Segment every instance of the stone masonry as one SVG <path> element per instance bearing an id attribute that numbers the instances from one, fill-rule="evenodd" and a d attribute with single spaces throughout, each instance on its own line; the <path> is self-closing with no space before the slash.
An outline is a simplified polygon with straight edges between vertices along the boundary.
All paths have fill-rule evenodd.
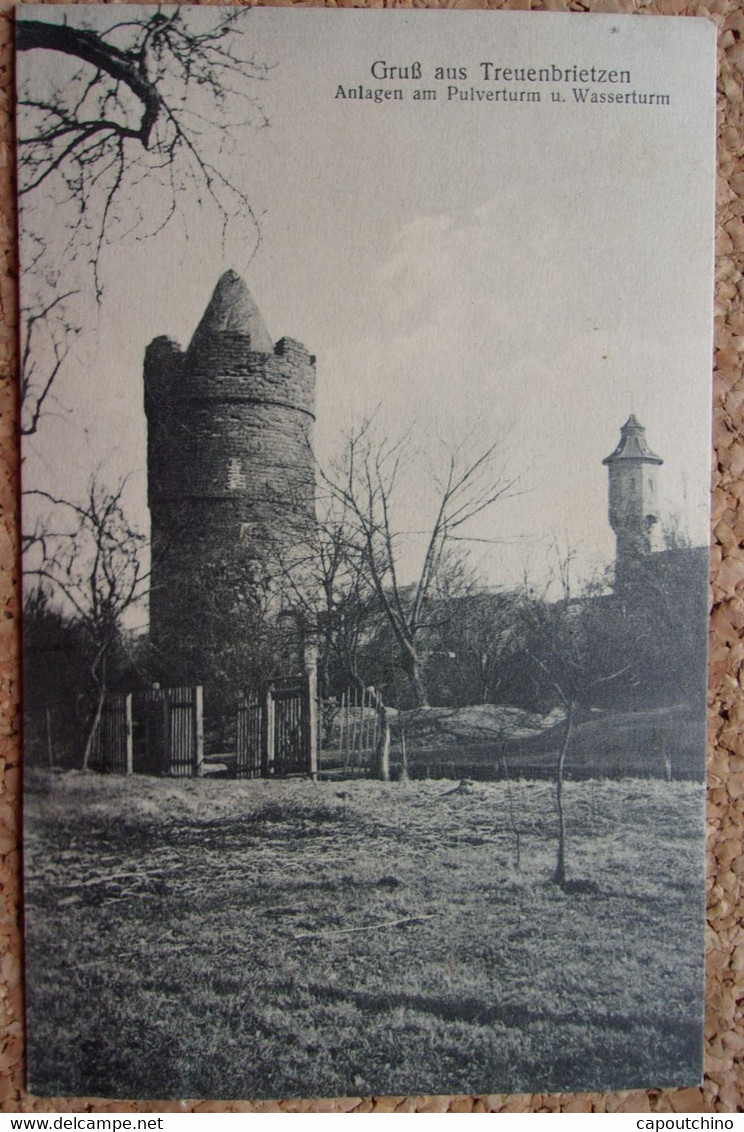
<path id="1" fill-rule="evenodd" d="M 217 585 L 254 588 L 249 600 L 268 590 L 282 554 L 315 519 L 315 480 L 313 450 L 315 360 L 299 342 L 285 336 L 274 345 L 245 283 L 234 271 L 228 271 L 220 280 L 187 350 L 168 337 L 158 337 L 147 347 L 144 370 L 146 412 L 148 423 L 148 494 L 152 528 L 151 638 L 156 649 L 173 649 L 174 630 L 200 632 L 210 642 L 209 588 Z"/>

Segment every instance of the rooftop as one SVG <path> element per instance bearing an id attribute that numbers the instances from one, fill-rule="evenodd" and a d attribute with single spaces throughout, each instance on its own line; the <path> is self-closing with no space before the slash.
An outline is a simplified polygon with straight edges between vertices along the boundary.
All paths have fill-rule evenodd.
<path id="1" fill-rule="evenodd" d="M 219 279 L 205 312 L 193 336 L 191 347 L 198 345 L 203 339 L 224 333 L 249 337 L 252 351 L 263 353 L 272 353 L 274 347 L 261 315 L 244 280 L 234 270 L 228 270 Z"/>
<path id="2" fill-rule="evenodd" d="M 651 450 L 645 438 L 645 429 L 638 421 L 634 414 L 631 414 L 621 429 L 621 437 L 619 443 L 613 452 L 602 461 L 605 466 L 623 460 L 635 460 L 659 465 L 663 464 L 663 460 Z"/>

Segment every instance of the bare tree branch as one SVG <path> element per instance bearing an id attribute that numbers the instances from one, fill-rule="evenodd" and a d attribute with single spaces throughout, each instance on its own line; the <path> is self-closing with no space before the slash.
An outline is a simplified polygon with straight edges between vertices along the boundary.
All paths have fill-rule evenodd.
<path id="1" fill-rule="evenodd" d="M 255 251 L 260 238 L 258 219 L 232 158 L 240 149 L 247 125 L 263 129 L 268 123 L 255 94 L 256 84 L 267 77 L 270 68 L 251 57 L 246 29 L 248 10 L 160 9 L 132 9 L 132 18 L 92 17 L 81 10 L 59 17 L 26 19 L 20 12 L 16 32 L 19 89 L 18 190 L 23 202 L 23 229 L 25 270 L 32 266 L 39 292 L 29 307 L 24 335 L 24 433 L 35 433 L 70 352 L 69 339 L 81 332 L 75 320 L 65 320 L 47 296 L 59 287 L 60 277 L 79 277 L 80 289 L 100 301 L 104 287 L 103 248 L 125 237 L 145 238 L 163 231 L 178 215 L 187 217 L 192 204 L 209 212 L 218 222 L 223 241 L 238 227 L 242 244 Z M 52 231 L 47 220 L 51 206 L 57 222 Z"/>
<path id="2" fill-rule="evenodd" d="M 147 580 L 143 564 L 144 536 L 132 528 L 125 514 L 122 497 L 126 481 L 122 481 L 111 491 L 92 478 L 84 501 L 79 503 L 63 499 L 43 490 L 30 491 L 27 495 L 52 505 L 55 523 L 41 521 L 34 535 L 27 541 L 24 574 L 38 585 L 48 587 L 61 601 L 62 606 L 73 610 L 88 639 L 91 649 L 90 674 L 95 692 L 95 707 L 90 722 L 82 763 L 87 768 L 106 689 L 107 658 L 121 636 L 124 615 L 143 597 Z"/>
<path id="3" fill-rule="evenodd" d="M 54 297 L 43 305 L 34 309 L 23 308 L 21 312 L 21 435 L 35 434 L 53 386 L 68 357 L 73 339 L 81 333 L 81 329 L 70 313 L 68 301 L 79 293 L 71 289 Z"/>
<path id="4" fill-rule="evenodd" d="M 321 472 L 321 480 L 340 508 L 345 524 L 347 545 L 365 571 L 398 646 L 403 663 L 410 677 L 420 706 L 428 702 L 419 650 L 426 609 L 455 531 L 461 529 L 461 540 L 467 539 L 466 524 L 512 491 L 516 480 L 504 476 L 503 468 L 495 463 L 499 445 L 494 443 L 474 455 L 465 453 L 463 447 L 444 446 L 443 474 L 431 476 L 437 490 L 431 521 L 426 530 L 424 550 L 413 586 L 403 586 L 399 575 L 405 533 L 395 524 L 394 511 L 404 463 L 409 456 L 410 434 L 395 441 L 375 438 L 372 422 L 366 419 L 349 436 L 341 464 L 329 472 Z"/>

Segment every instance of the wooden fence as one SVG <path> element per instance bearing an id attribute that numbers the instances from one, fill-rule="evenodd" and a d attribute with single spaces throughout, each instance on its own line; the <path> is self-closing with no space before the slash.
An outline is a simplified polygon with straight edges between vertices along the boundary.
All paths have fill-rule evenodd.
<path id="1" fill-rule="evenodd" d="M 236 776 L 246 778 L 298 775 L 316 776 L 317 771 L 318 749 L 317 701 L 315 672 L 307 672 L 301 676 L 285 680 L 276 680 L 265 683 L 259 691 L 251 692 L 242 706 L 238 708 Z"/>
<path id="2" fill-rule="evenodd" d="M 341 695 L 339 723 L 339 750 L 345 774 L 368 774 L 376 752 L 380 736 L 379 717 L 374 700 L 374 693 L 372 689 L 350 688 Z"/>
<path id="3" fill-rule="evenodd" d="M 91 755 L 91 762 L 101 773 L 109 773 L 127 775 L 133 773 L 133 697 L 131 693 L 116 693 L 107 693 L 104 701 Z"/>
<path id="4" fill-rule="evenodd" d="M 175 777 L 197 776 L 201 773 L 204 752 L 203 729 L 203 694 L 201 686 L 192 687 L 154 688 L 135 696 L 135 721 L 140 720 L 142 729 L 140 746 L 141 760 L 135 752 L 135 770 Z"/>
<path id="5" fill-rule="evenodd" d="M 130 774 L 135 773 L 180 777 L 199 776 L 204 768 L 203 688 L 197 687 L 155 688 L 133 693 L 110 693 L 106 696 L 95 744 L 92 765 L 104 773 Z M 298 677 L 270 681 L 248 695 L 238 709 L 235 752 L 224 756 L 228 772 L 242 778 L 279 777 L 303 775 L 314 777 L 318 774 L 319 750 L 318 707 L 315 672 L 311 670 Z M 381 698 L 377 690 L 352 688 L 341 694 L 329 746 L 324 753 L 324 770 L 339 775 L 388 777 L 389 730 Z"/>
<path id="6" fill-rule="evenodd" d="M 258 778 L 262 776 L 263 725 L 263 704 L 259 692 L 250 692 L 245 703 L 239 706 L 237 716 L 237 748 L 236 775 L 242 778 Z"/>
<path id="7" fill-rule="evenodd" d="M 385 710 L 380 693 L 374 687 L 363 688 L 352 687 L 341 694 L 330 731 L 330 737 L 323 755 L 324 766 L 331 773 L 341 774 L 345 777 L 378 776 L 386 780 L 389 776 L 389 747 L 390 739 Z"/>
<path id="8" fill-rule="evenodd" d="M 201 773 L 204 753 L 202 687 L 155 688 L 135 693 L 110 693 L 106 695 L 94 747 L 92 765 L 101 772 L 123 774 L 140 773 L 179 777 L 197 776 Z"/>

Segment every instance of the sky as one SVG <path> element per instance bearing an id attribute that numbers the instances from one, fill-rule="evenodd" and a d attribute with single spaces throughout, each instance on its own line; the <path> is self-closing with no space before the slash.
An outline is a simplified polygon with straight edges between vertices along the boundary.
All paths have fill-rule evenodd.
<path id="1" fill-rule="evenodd" d="M 126 239 L 104 249 L 100 265 L 104 294 L 96 320 L 88 320 L 56 388 L 52 411 L 25 446 L 25 484 L 79 496 L 94 469 L 112 481 L 125 474 L 131 514 L 146 527 L 146 428 L 142 403 L 142 359 L 147 342 L 163 333 L 187 345 L 221 273 L 231 267 L 244 275 L 273 338 L 296 337 L 317 357 L 316 449 L 321 462 L 334 456 L 354 421 L 372 413 L 388 436 L 410 432 L 411 466 L 396 516 L 402 530 L 422 531 L 433 506 L 431 471 L 442 439 L 475 452 L 497 440 L 515 490 L 473 524 L 473 554 L 485 584 L 497 587 L 547 573 L 552 545 L 571 546 L 586 574 L 611 562 L 614 542 L 607 520 L 606 468 L 601 467 L 631 412 L 646 426 L 648 443 L 664 460 L 660 489 L 665 519 L 678 518 L 695 544 L 708 542 L 714 139 L 714 34 L 703 20 L 462 11 L 356 11 L 247 9 L 238 34 L 271 69 L 257 91 L 268 128 L 246 127 L 226 161 L 230 176 L 246 190 L 260 219 L 260 245 L 250 228 L 231 230 L 224 246 L 215 219 L 183 192 L 183 219 L 149 240 Z M 479 65 L 630 70 L 630 85 L 587 85 L 591 91 L 666 93 L 669 105 L 577 104 L 572 83 L 485 82 Z M 461 90 L 539 90 L 540 103 L 460 99 Z M 375 61 L 404 68 L 419 62 L 423 81 L 376 79 L 370 72 Z M 111 20 L 111 9 L 44 7 L 43 18 Z M 337 95 L 361 85 L 366 90 L 403 88 L 404 100 L 365 101 Z M 54 194 L 32 204 L 34 222 L 57 224 Z M 437 66 L 466 67 L 467 80 L 437 81 Z M 52 53 L 31 52 L 35 67 L 65 67 Z M 416 535 L 405 554 L 406 572 L 416 573 Z M 438 92 L 434 101 L 413 102 L 416 86 Z M 21 84 L 39 74 L 21 57 Z"/>

